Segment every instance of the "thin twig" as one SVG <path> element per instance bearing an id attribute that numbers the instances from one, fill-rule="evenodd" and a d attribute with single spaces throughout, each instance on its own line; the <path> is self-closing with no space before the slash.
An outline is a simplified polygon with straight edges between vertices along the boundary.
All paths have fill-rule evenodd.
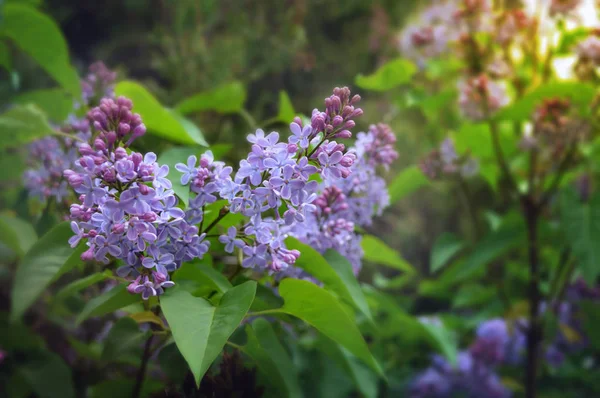
<path id="1" fill-rule="evenodd" d="M 150 356 L 152 342 L 155 336 L 152 333 L 146 341 L 142 357 L 142 361 L 136 377 L 134 388 L 132 392 L 132 398 L 139 398 L 141 393 L 148 363 Z"/>

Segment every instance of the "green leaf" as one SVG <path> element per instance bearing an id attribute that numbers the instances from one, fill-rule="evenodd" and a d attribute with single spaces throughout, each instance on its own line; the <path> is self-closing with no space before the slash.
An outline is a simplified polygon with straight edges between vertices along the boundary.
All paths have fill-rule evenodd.
<path id="1" fill-rule="evenodd" d="M 577 193 L 573 190 L 565 190 L 560 197 L 560 205 L 562 226 L 567 241 L 570 245 L 574 255 L 578 258 L 581 272 L 585 280 L 589 283 L 593 283 L 600 271 L 600 195 L 596 194 L 591 197 L 587 203 L 582 203 L 579 199 Z"/>
<path id="2" fill-rule="evenodd" d="M 445 327 L 445 326 L 439 319 L 435 319 L 431 320 L 426 320 L 420 321 L 433 344 L 441 351 L 451 364 L 456 364 L 456 362 L 458 351 L 458 345 L 456 337 L 454 333 Z"/>
<path id="3" fill-rule="evenodd" d="M 219 354 L 230 336 L 240 324 L 251 305 L 256 291 L 256 282 L 248 281 L 227 291 L 221 299 L 217 307 L 213 307 L 209 302 L 202 298 L 198 298 L 181 289 L 170 289 L 160 299 L 162 310 L 171 328 L 174 340 L 181 353 L 186 360 L 194 376 L 197 386 L 211 364 Z"/>
<path id="4" fill-rule="evenodd" d="M 77 263 L 76 259 L 72 258 L 73 255 L 79 256 L 82 251 L 76 251 L 69 246 L 68 239 L 73 235 L 69 222 L 63 222 L 52 229 L 38 240 L 33 245 L 23 257 L 17 268 L 11 297 L 12 307 L 12 320 L 18 319 L 37 298 L 50 283 Z"/>
<path id="5" fill-rule="evenodd" d="M 252 322 L 252 325 L 246 325 L 247 343 L 243 348 L 243 352 L 249 355 L 256 363 L 258 368 L 281 393 L 276 396 L 295 398 L 303 397 L 299 384 L 296 368 L 287 352 L 281 344 L 270 323 L 261 317 Z"/>
<path id="6" fill-rule="evenodd" d="M 30 91 L 21 94 L 13 98 L 12 102 L 16 104 L 33 104 L 46 113 L 49 119 L 56 122 L 61 122 L 67 119 L 68 115 L 73 111 L 73 99 L 63 88 L 55 88 L 53 89 L 46 89 Z"/>
<path id="7" fill-rule="evenodd" d="M 436 240 L 432 249 L 430 263 L 431 272 L 436 272 L 449 262 L 453 257 L 465 247 L 465 242 L 463 241 L 453 234 L 449 233 L 442 233 Z"/>
<path id="8" fill-rule="evenodd" d="M 294 108 L 288 95 L 285 91 L 279 91 L 279 107 L 277 119 L 283 123 L 291 123 L 296 115 Z"/>
<path id="9" fill-rule="evenodd" d="M 453 308 L 465 308 L 480 305 L 489 305 L 497 295 L 497 290 L 495 287 L 483 286 L 479 284 L 467 284 L 461 286 L 457 293 L 454 296 L 452 303 Z"/>
<path id="10" fill-rule="evenodd" d="M 37 359 L 27 363 L 18 369 L 19 372 L 29 384 L 38 397 L 43 398 L 53 398 L 57 397 L 66 398 L 75 397 L 75 392 L 70 369 L 57 354 L 49 352 L 44 352 L 43 357 Z"/>
<path id="11" fill-rule="evenodd" d="M 474 251 L 466 258 L 465 262 L 454 276 L 454 281 L 462 280 L 469 277 L 475 273 L 481 268 L 518 245 L 523 243 L 525 236 L 525 229 L 523 223 L 501 226 L 498 230 L 488 233 L 476 246 Z"/>
<path id="12" fill-rule="evenodd" d="M 179 113 L 173 110 L 169 109 L 169 111 L 179 122 L 184 128 L 188 134 L 194 141 L 200 145 L 207 147 L 209 146 L 202 132 L 198 126 L 191 120 L 187 118 Z"/>
<path id="13" fill-rule="evenodd" d="M 210 110 L 222 113 L 235 113 L 243 109 L 246 98 L 246 90 L 241 82 L 236 81 L 219 86 L 209 91 L 199 93 L 183 100 L 176 105 L 175 109 L 182 114 L 186 115 L 190 113 Z"/>
<path id="14" fill-rule="evenodd" d="M 144 87 L 140 84 L 132 81 L 122 81 L 117 84 L 115 88 L 115 94 L 118 96 L 124 96 L 132 100 L 133 104 L 133 112 L 139 113 L 149 133 L 176 143 L 191 145 L 197 144 L 204 145 L 206 142 L 199 142 L 198 137 L 194 138 L 187 132 L 185 128 L 169 109 L 164 108 L 154 96 Z"/>
<path id="15" fill-rule="evenodd" d="M 569 99 L 571 103 L 580 109 L 588 109 L 595 95 L 596 91 L 595 87 L 591 84 L 579 82 L 564 81 L 562 82 L 552 82 L 544 84 L 525 94 L 522 98 L 503 108 L 493 117 L 498 120 L 522 121 L 531 119 L 536 107 L 546 98 L 556 98 L 556 97 Z"/>
<path id="16" fill-rule="evenodd" d="M 22 219 L 4 214 L 0 214 L 0 241 L 7 245 L 12 250 L 21 257 L 26 253 L 37 240 L 37 235 L 33 226 Z"/>
<path id="17" fill-rule="evenodd" d="M 394 203 L 416 191 L 421 187 L 428 184 L 430 182 L 417 165 L 403 169 L 390 184 L 388 189 L 390 197 L 390 203 Z"/>
<path id="18" fill-rule="evenodd" d="M 318 343 L 318 347 L 337 363 L 350 377 L 353 381 L 355 385 L 365 398 L 376 398 L 378 393 L 378 379 L 376 375 L 353 355 L 343 347 L 322 335 Z"/>
<path id="19" fill-rule="evenodd" d="M 63 288 L 56 294 L 55 299 L 57 301 L 61 301 L 69 297 L 78 292 L 83 290 L 92 285 L 112 277 L 113 276 L 113 272 L 109 270 L 105 270 L 104 272 L 100 273 L 96 273 L 87 276 L 81 279 L 76 280 L 72 282 Z"/>
<path id="20" fill-rule="evenodd" d="M 386 91 L 394 88 L 400 85 L 408 83 L 416 72 L 417 68 L 412 62 L 401 58 L 399 58 L 388 62 L 375 71 L 373 74 L 365 76 L 360 74 L 355 78 L 355 82 L 358 87 L 369 90 L 380 91 Z"/>
<path id="21" fill-rule="evenodd" d="M 286 239 L 286 247 L 291 250 L 294 249 L 300 251 L 301 255 L 296 262 L 295 266 L 303 269 L 320 281 L 324 283 L 325 288 L 334 292 L 344 301 L 352 305 L 368 318 L 369 321 L 373 322 L 371 314 L 363 294 L 356 278 L 354 275 L 351 264 L 345 258 L 335 251 L 331 250 L 322 255 L 310 246 L 303 243 L 292 237 Z"/>
<path id="22" fill-rule="evenodd" d="M 132 304 L 139 302 L 142 298 L 138 295 L 129 293 L 125 284 L 120 284 L 96 297 L 95 297 L 87 303 L 77 318 L 75 323 L 79 324 L 90 317 L 102 316 L 115 311 Z"/>
<path id="23" fill-rule="evenodd" d="M 205 264 L 199 264 L 192 262 L 188 263 L 184 263 L 173 275 L 173 281 L 177 283 L 181 283 L 185 281 L 193 282 L 197 289 L 200 289 L 209 293 L 215 291 L 220 293 L 224 293 L 233 287 L 232 285 L 224 275 L 213 268 Z"/>
<path id="24" fill-rule="evenodd" d="M 27 143 L 35 139 L 55 133 L 48 122 L 44 113 L 35 106 L 30 104 L 25 106 L 21 105 L 14 106 L 4 113 L 0 115 L 0 148 L 11 147 L 17 147 Z"/>
<path id="25" fill-rule="evenodd" d="M 590 35 L 590 29 L 586 27 L 579 27 L 572 30 L 562 33 L 561 37 L 554 54 L 559 55 L 571 55 L 573 52 L 575 44 Z"/>
<path id="26" fill-rule="evenodd" d="M 184 206 L 187 207 L 190 193 L 190 185 L 181 185 L 181 173 L 175 169 L 175 164 L 180 163 L 187 164 L 187 160 L 189 156 L 193 155 L 199 158 L 201 152 L 198 148 L 190 147 L 172 147 L 162 152 L 158 157 L 157 162 L 162 165 L 164 164 L 169 166 L 169 179 L 171 180 L 175 194 L 179 197 Z"/>
<path id="27" fill-rule="evenodd" d="M 25 5 L 8 3 L 4 6 L 2 24 L 0 34 L 7 36 L 28 54 L 62 86 L 77 99 L 81 97 L 81 90 L 79 77 L 76 71 L 70 64 L 68 47 L 59 27 L 52 19 L 33 8 Z"/>
<path id="28" fill-rule="evenodd" d="M 407 262 L 402 258 L 398 252 L 388 246 L 377 237 L 370 235 L 363 235 L 361 244 L 364 252 L 364 259 L 377 264 L 383 265 L 409 273 L 414 273 L 415 269 Z"/>
<path id="29" fill-rule="evenodd" d="M 111 362 L 123 359 L 134 358 L 139 359 L 141 355 L 141 346 L 143 341 L 147 338 L 147 334 L 141 331 L 136 321 L 128 317 L 122 317 L 112 327 L 107 335 L 101 357 L 101 361 Z"/>
<path id="30" fill-rule="evenodd" d="M 332 294 L 312 283 L 307 281 L 288 278 L 283 280 L 279 287 L 279 292 L 284 301 L 284 306 L 277 311 L 289 314 L 301 319 L 317 329 L 326 336 L 343 346 L 383 377 L 383 371 L 371 353 L 355 323 L 350 317 L 342 305 Z"/>

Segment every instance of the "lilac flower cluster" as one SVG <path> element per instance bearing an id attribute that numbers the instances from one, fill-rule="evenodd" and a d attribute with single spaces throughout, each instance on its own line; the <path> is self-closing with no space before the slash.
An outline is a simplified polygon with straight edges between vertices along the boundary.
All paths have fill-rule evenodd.
<path id="1" fill-rule="evenodd" d="M 456 40 L 458 32 L 453 27 L 452 20 L 457 8 L 454 3 L 449 1 L 437 3 L 427 8 L 420 14 L 417 22 L 408 26 L 402 33 L 400 39 L 400 48 L 404 53 L 406 57 L 417 63 L 420 67 L 424 67 L 427 60 L 434 58 L 446 53 L 449 49 L 449 45 L 451 41 Z"/>
<path id="2" fill-rule="evenodd" d="M 73 138 L 44 137 L 31 143 L 28 149 L 29 153 L 28 160 L 30 168 L 26 170 L 23 177 L 25 187 L 28 191 L 30 196 L 35 197 L 44 202 L 51 198 L 57 202 L 68 205 L 70 193 L 67 182 L 63 177 L 63 170 L 72 167 L 79 157 L 77 149 L 81 142 L 87 142 L 91 137 L 89 122 L 85 117 L 80 118 L 73 113 L 57 129 L 64 133 L 71 134 Z M 82 104 L 88 106 L 93 103 L 93 99 L 103 96 L 113 97 L 115 73 L 110 71 L 101 61 L 90 65 L 88 75 L 81 81 L 82 89 Z M 76 109 L 81 107 L 81 102 L 75 105 Z"/>
<path id="3" fill-rule="evenodd" d="M 468 155 L 458 156 L 454 143 L 452 139 L 448 137 L 441 143 L 440 148 L 432 151 L 421 161 L 420 166 L 423 173 L 431 179 L 437 179 L 443 176 L 451 176 L 456 175 L 464 177 L 470 177 L 474 175 L 478 172 L 479 166 L 477 161 Z"/>
<path id="4" fill-rule="evenodd" d="M 499 366 L 512 366 L 521 365 L 525 357 L 527 320 L 519 320 L 512 322 L 497 318 L 486 321 L 477 328 L 475 340 L 468 349 L 459 353 L 457 367 L 452 367 L 440 356 L 434 356 L 432 366 L 416 377 L 410 387 L 410 398 L 441 398 L 452 397 L 456 395 L 477 398 L 511 397 L 511 393 L 500 383 L 496 371 Z M 600 301 L 600 289 L 588 287 L 584 280 L 578 280 L 566 289 L 564 300 L 550 306 L 546 303 L 541 304 L 541 314 L 552 311 L 558 323 L 556 335 L 551 336 L 551 342 L 543 348 L 547 365 L 554 368 L 561 366 L 568 354 L 583 352 L 590 342 L 583 327 L 579 303 L 582 300 Z"/>
<path id="5" fill-rule="evenodd" d="M 83 260 L 95 260 L 106 264 L 117 259 L 126 263 L 116 271 L 120 277 L 128 277 L 133 280 L 128 287 L 129 292 L 141 294 L 144 299 L 161 294 L 165 288 L 174 285 L 169 279 L 169 273 L 179 267 L 181 263 L 204 255 L 208 250 L 210 244 L 198 235 L 198 228 L 186 222 L 184 211 L 177 207 L 177 199 L 171 189 L 172 183 L 167 178 L 169 168 L 156 163 L 157 156 L 153 153 L 142 154 L 135 152 L 128 153 L 125 149 L 136 138 L 143 135 L 146 129 L 139 115 L 132 113 L 132 102 L 123 96 L 116 100 L 105 98 L 87 114 L 96 134 L 92 145 L 83 144 L 78 148 L 81 155 L 74 168 L 65 170 L 64 175 L 79 197 L 80 203 L 71 205 L 70 212 L 74 236 L 68 241 L 73 248 L 83 239 L 89 248 L 81 255 Z"/>
<path id="6" fill-rule="evenodd" d="M 386 169 L 399 156 L 394 148 L 396 137 L 388 125 L 380 124 L 371 126 L 367 133 L 358 133 L 355 146 L 351 148 L 357 159 L 350 168 L 351 174 L 348 178 L 333 182 L 326 177 L 319 188 L 320 193 L 313 203 L 316 207 L 315 211 L 307 215 L 304 223 L 288 228 L 290 234 L 322 253 L 329 249 L 334 249 L 348 259 L 352 265 L 355 273 L 359 272 L 363 255 L 360 235 L 355 232 L 355 226 L 365 227 L 371 225 L 373 217 L 380 214 L 388 204 L 389 200 L 385 180 L 377 175 L 377 167 L 382 166 Z M 290 275 L 298 277 L 302 274 L 300 270 L 290 270 Z"/>
<path id="7" fill-rule="evenodd" d="M 559 325 L 556 334 L 546 349 L 545 353 L 545 357 L 549 365 L 556 368 L 560 367 L 568 354 L 582 353 L 589 344 L 589 339 L 584 330 L 580 306 L 581 300 L 600 301 L 600 288 L 596 287 L 590 287 L 582 280 L 578 280 L 568 287 L 565 292 L 565 299 L 558 303 L 555 303 L 550 306 L 546 303 L 542 303 L 541 312 L 552 311 Z"/>
<path id="8" fill-rule="evenodd" d="M 471 398 L 507 398 L 511 396 L 511 392 L 502 384 L 496 372 L 496 366 L 503 364 L 511 364 L 520 361 L 525 344 L 525 336 L 514 324 L 511 331 L 508 324 L 503 319 L 493 319 L 482 323 L 476 332 L 476 339 L 469 349 L 458 354 L 456 366 L 453 366 L 440 356 L 434 356 L 432 366 L 415 378 L 410 387 L 409 396 L 413 398 L 449 398 L 455 396 L 463 396 Z"/>
<path id="9" fill-rule="evenodd" d="M 472 120 L 479 121 L 492 114 L 507 104 L 509 100 L 505 88 L 501 85 L 491 80 L 485 75 L 480 75 L 458 83 L 459 93 L 459 99 L 458 101 L 460 109 L 464 116 Z"/>
<path id="10" fill-rule="evenodd" d="M 359 95 L 351 96 L 349 88 L 335 88 L 332 96 L 325 99 L 325 111 L 313 110 L 310 124 L 304 125 L 298 117 L 290 125 L 291 134 L 285 142 L 281 142 L 279 132 L 266 133 L 260 129 L 247 137 L 253 148 L 246 159 L 241 160 L 239 170 L 234 174 L 232 168 L 213 159 L 212 153 L 206 152 L 199 160 L 194 156 L 189 157 L 186 164 L 180 163 L 175 166 L 182 173 L 181 184 L 190 186 L 192 194 L 186 214 L 186 220 L 191 223 L 202 222 L 205 205 L 215 202 L 219 198 L 227 201 L 228 205 L 221 210 L 221 217 L 230 212 L 247 216 L 250 220 L 238 230 L 234 226 L 218 239 L 229 253 L 238 248 L 243 252 L 242 266 L 274 272 L 284 270 L 294 264 L 300 254 L 297 250 L 287 250 L 284 241 L 290 230 L 296 225 L 304 224 L 317 208 L 313 203 L 317 196 L 318 183 L 315 178 L 333 183 L 349 176 L 356 159 L 355 153 L 333 139 L 351 137 L 350 130 L 356 125 L 353 119 L 363 114 L 362 110 L 354 106 L 360 99 Z M 207 232 L 214 225 L 209 225 L 203 232 Z"/>

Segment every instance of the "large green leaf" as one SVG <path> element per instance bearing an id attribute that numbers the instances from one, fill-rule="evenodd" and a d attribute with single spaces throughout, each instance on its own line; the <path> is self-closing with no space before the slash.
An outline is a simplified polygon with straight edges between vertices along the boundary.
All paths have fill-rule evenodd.
<path id="1" fill-rule="evenodd" d="M 53 398 L 57 397 L 66 398 L 75 397 L 75 392 L 70 369 L 64 362 L 59 355 L 51 352 L 45 352 L 41 357 L 26 363 L 23 367 L 18 368 L 18 372 L 23 376 L 37 396 L 41 398 Z"/>
<path id="2" fill-rule="evenodd" d="M 78 324 L 91 317 L 102 316 L 120 309 L 132 304 L 139 302 L 142 298 L 138 295 L 129 293 L 125 284 L 120 284 L 89 301 L 85 306 L 79 315 L 76 320 Z"/>
<path id="3" fill-rule="evenodd" d="M 589 283 L 593 283 L 600 271 L 600 195 L 596 194 L 592 196 L 588 202 L 581 202 L 578 197 L 576 192 L 572 190 L 568 190 L 563 192 L 560 199 L 560 203 L 562 227 L 566 238 L 571 247 L 573 253 L 578 259 L 581 272 L 584 277 Z"/>
<path id="4" fill-rule="evenodd" d="M 408 83 L 416 72 L 418 68 L 412 62 L 401 58 L 399 58 L 388 62 L 375 71 L 373 74 L 365 76 L 360 74 L 355 78 L 355 82 L 358 87 L 369 90 L 380 91 L 386 91 L 394 88 L 402 84 Z"/>
<path id="5" fill-rule="evenodd" d="M 390 203 L 394 203 L 416 191 L 421 187 L 429 183 L 429 181 L 418 166 L 412 166 L 402 170 L 394 179 L 390 184 L 388 190 L 390 197 Z"/>
<path id="6" fill-rule="evenodd" d="M 383 265 L 409 273 L 414 273 L 415 271 L 413 267 L 401 257 L 399 253 L 385 244 L 385 243 L 375 236 L 369 235 L 363 235 L 361 244 L 364 252 L 364 259 L 371 262 Z"/>
<path id="7" fill-rule="evenodd" d="M 142 332 L 136 321 L 128 317 L 122 317 L 112 327 L 109 332 L 104 343 L 101 359 L 108 362 L 119 361 L 123 359 L 127 360 L 131 358 L 139 359 L 141 356 L 141 347 L 142 343 L 147 337 L 147 333 Z"/>
<path id="8" fill-rule="evenodd" d="M 209 146 L 202 132 L 198 126 L 191 120 L 174 110 L 170 109 L 168 110 L 181 124 L 184 128 L 188 134 L 194 141 L 200 145 L 207 147 Z"/>
<path id="9" fill-rule="evenodd" d="M 295 397 L 302 397 L 295 366 L 286 350 L 281 344 L 270 323 L 264 319 L 258 318 L 252 322 L 252 325 L 246 326 L 247 344 L 243 347 L 243 351 L 251 357 L 256 363 L 258 368 L 280 392 L 277 396 L 294 398 Z"/>
<path id="10" fill-rule="evenodd" d="M 542 85 L 527 93 L 520 99 L 508 106 L 500 110 L 494 117 L 499 120 L 523 121 L 531 118 L 535 109 L 544 99 L 557 97 L 569 99 L 575 105 L 579 107 L 578 109 L 588 109 L 595 95 L 596 91 L 595 87 L 588 83 L 569 81 L 563 82 L 552 82 Z"/>
<path id="11" fill-rule="evenodd" d="M 63 87 L 76 98 L 81 98 L 81 90 L 79 77 L 76 71 L 70 64 L 68 47 L 59 27 L 52 19 L 33 8 L 22 4 L 9 3 L 3 7 L 2 25 L 0 29 L 0 36 L 7 36 L 18 45 L 21 49 L 27 53 Z"/>
<path id="12" fill-rule="evenodd" d="M 140 114 L 145 125 L 149 133 L 168 140 L 172 142 L 189 145 L 198 144 L 204 145 L 205 142 L 199 142 L 198 137 L 194 138 L 187 132 L 185 128 L 180 122 L 168 109 L 164 108 L 154 96 L 144 87 L 140 84 L 132 81 L 122 81 L 117 84 L 115 88 L 116 95 L 128 97 L 133 103 L 133 111 Z"/>
<path id="13" fill-rule="evenodd" d="M 254 298 L 256 290 L 256 282 L 248 281 L 227 291 L 221 299 L 217 307 L 212 306 L 209 302 L 202 298 L 195 297 L 182 289 L 171 289 L 161 296 L 161 307 L 171 329 L 176 344 L 189 366 L 198 385 L 203 376 L 222 349 L 228 339 L 238 326 L 246 314 Z"/>
<path id="14" fill-rule="evenodd" d="M 18 147 L 40 137 L 55 133 L 48 121 L 45 115 L 40 109 L 33 105 L 17 105 L 0 115 L 0 149 L 7 147 Z"/>
<path id="15" fill-rule="evenodd" d="M 454 276 L 454 281 L 462 280 L 469 277 L 477 272 L 481 268 L 518 245 L 523 243 L 525 239 L 525 229 L 523 223 L 503 225 L 497 230 L 489 233 L 475 246 L 474 250 L 466 259 L 464 263 Z"/>
<path id="16" fill-rule="evenodd" d="M 17 268 L 11 297 L 12 307 L 12 319 L 18 319 L 53 280 L 69 270 L 80 262 L 78 258 L 81 253 L 81 249 L 75 250 L 70 247 L 68 240 L 73 234 L 70 227 L 69 222 L 63 222 L 52 229 L 38 240 L 27 252 L 23 257 Z"/>
<path id="17" fill-rule="evenodd" d="M 373 320 L 369 309 L 356 278 L 353 273 L 352 266 L 345 258 L 335 251 L 331 250 L 322 255 L 310 246 L 303 243 L 292 237 L 286 239 L 286 245 L 288 249 L 294 249 L 300 251 L 301 255 L 294 265 L 303 269 L 320 281 L 324 283 L 325 288 L 334 292 L 343 300 L 352 305 L 363 314 L 372 322 Z"/>
<path id="18" fill-rule="evenodd" d="M 208 91 L 199 93 L 183 100 L 176 105 L 175 109 L 182 114 L 187 114 L 195 112 L 211 110 L 222 113 L 235 113 L 243 109 L 246 98 L 246 91 L 242 83 L 237 81 L 225 84 Z"/>
<path id="19" fill-rule="evenodd" d="M 279 106 L 277 119 L 283 123 L 291 123 L 296 115 L 294 108 L 288 95 L 285 91 L 279 91 Z"/>
<path id="20" fill-rule="evenodd" d="M 0 214 L 0 241 L 7 245 L 13 251 L 20 256 L 24 255 L 37 240 L 37 235 L 33 226 L 22 219 L 4 214 Z"/>
<path id="21" fill-rule="evenodd" d="M 342 305 L 332 294 L 312 283 L 307 281 L 294 279 L 284 279 L 279 286 L 279 292 L 284 301 L 284 306 L 277 311 L 298 317 L 317 329 L 322 333 L 346 348 L 353 354 L 364 362 L 381 376 L 383 376 L 383 371 L 371 353 L 355 323 L 350 317 Z"/>
<path id="22" fill-rule="evenodd" d="M 465 242 L 453 234 L 449 233 L 444 233 L 438 237 L 435 242 L 431 252 L 430 266 L 431 272 L 435 272 L 440 269 L 446 264 L 460 251 L 465 247 Z"/>
<path id="23" fill-rule="evenodd" d="M 33 104 L 35 105 L 45 112 L 49 119 L 56 122 L 63 122 L 73 110 L 73 99 L 63 88 L 55 88 L 53 89 L 44 89 L 25 92 L 13 98 L 12 102 L 16 104 Z"/>

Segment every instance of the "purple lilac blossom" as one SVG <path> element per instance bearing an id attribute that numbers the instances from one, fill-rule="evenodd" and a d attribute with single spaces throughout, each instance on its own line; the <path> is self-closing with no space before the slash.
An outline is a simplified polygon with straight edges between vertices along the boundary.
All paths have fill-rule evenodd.
<path id="1" fill-rule="evenodd" d="M 371 125 L 367 133 L 358 133 L 356 143 L 348 152 L 353 155 L 354 160 L 350 168 L 350 176 L 340 179 L 333 179 L 327 174 L 318 188 L 319 194 L 313 202 L 314 210 L 302 214 L 303 223 L 285 227 L 288 233 L 322 253 L 329 249 L 336 250 L 350 261 L 356 274 L 360 271 L 363 254 L 360 235 L 355 232 L 355 226 L 365 227 L 371 225 L 374 216 L 380 215 L 389 202 L 385 180 L 377 175 L 377 167 L 386 168 L 398 157 L 395 147 L 396 138 L 387 124 Z M 289 271 L 289 276 L 298 277 L 303 273 L 293 269 Z"/>
<path id="2" fill-rule="evenodd" d="M 30 168 L 24 172 L 24 184 L 30 196 L 34 197 L 44 202 L 52 198 L 55 202 L 67 204 L 71 201 L 70 192 L 66 181 L 63 176 L 63 170 L 71 168 L 79 156 L 77 150 L 81 142 L 87 142 L 91 138 L 90 123 L 85 117 L 79 118 L 73 112 L 58 128 L 61 132 L 73 135 L 73 138 L 55 137 L 45 137 L 30 143 L 28 161 Z M 86 77 L 81 80 L 82 92 L 82 100 L 75 105 L 75 109 L 93 104 L 93 99 L 105 96 L 113 97 L 116 74 L 108 69 L 102 62 L 96 62 L 89 67 L 89 72 Z"/>
<path id="3" fill-rule="evenodd" d="M 80 157 L 73 168 L 64 171 L 64 175 L 79 197 L 80 203 L 71 205 L 72 228 L 75 235 L 69 242 L 73 248 L 83 239 L 89 248 L 81 255 L 84 260 L 94 260 L 104 263 L 119 260 L 125 264 L 116 271 L 118 275 L 133 280 L 127 288 L 132 293 L 141 294 L 143 299 L 162 294 L 163 290 L 174 285 L 168 275 L 186 261 L 201 257 L 208 251 L 209 243 L 198 232 L 198 228 L 186 222 L 184 211 L 177 207 L 178 201 L 171 189 L 171 183 L 167 178 L 168 166 L 156 164 L 156 155 L 152 153 L 142 154 L 124 150 L 134 139 L 146 133 L 140 115 L 132 113 L 132 101 L 121 97 L 115 100 L 104 97 L 99 106 L 89 111 L 88 116 L 95 131 L 94 145 L 84 144 L 79 146 Z"/>
<path id="4" fill-rule="evenodd" d="M 240 229 L 231 229 L 218 239 L 230 253 L 237 248 L 243 253 L 242 266 L 246 268 L 256 268 L 271 272 L 287 270 L 294 264 L 300 254 L 297 250 L 288 250 L 284 242 L 296 226 L 301 230 L 317 209 L 313 202 L 317 198 L 319 183 L 312 178 L 319 176 L 330 183 L 337 183 L 351 174 L 356 157 L 352 150 L 346 150 L 345 145 L 337 142 L 335 138 L 349 138 L 355 124 L 354 119 L 362 114 L 362 110 L 354 106 L 361 98 L 356 95 L 352 97 L 349 88 L 335 88 L 332 96 L 325 99 L 325 111 L 313 110 L 310 124 L 304 125 L 299 117 L 290 124 L 291 133 L 286 142 L 280 141 L 280 134 L 276 132 L 266 133 L 260 129 L 247 137 L 252 146 L 246 159 L 241 160 L 237 171 L 221 162 L 215 161 L 211 152 L 206 152 L 199 160 L 194 156 L 190 156 L 185 163 L 176 164 L 176 169 L 182 173 L 181 184 L 189 184 L 192 194 L 186 213 L 186 221 L 196 223 L 202 221 L 202 208 L 218 199 L 229 202 L 222 210 L 224 215 L 228 212 L 242 214 L 249 219 Z"/>

